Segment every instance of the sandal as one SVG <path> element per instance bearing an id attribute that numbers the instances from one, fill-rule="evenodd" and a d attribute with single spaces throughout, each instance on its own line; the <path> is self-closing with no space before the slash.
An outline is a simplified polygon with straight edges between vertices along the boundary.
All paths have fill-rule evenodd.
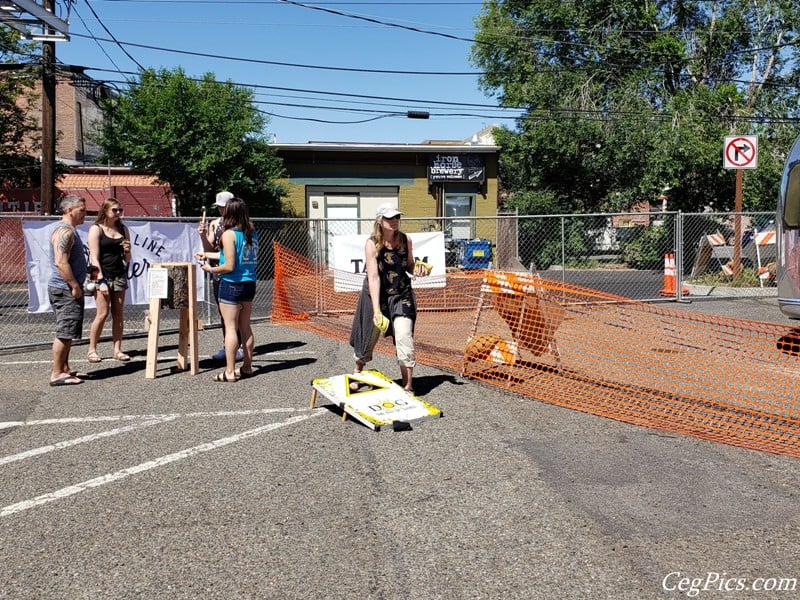
<path id="1" fill-rule="evenodd" d="M 249 378 L 254 376 L 254 372 L 251 368 L 250 370 L 236 369 L 234 372 L 235 377 L 238 379 L 244 379 Z"/>
<path id="2" fill-rule="evenodd" d="M 113 359 L 122 362 L 127 362 L 131 360 L 130 356 L 122 352 L 118 352 L 113 355 Z"/>
<path id="3" fill-rule="evenodd" d="M 213 380 L 217 382 L 234 382 L 239 381 L 235 374 L 233 378 L 228 378 L 227 372 L 223 371 L 224 372 L 219 373 L 215 376 L 214 376 Z"/>
<path id="4" fill-rule="evenodd" d="M 87 358 L 89 363 L 99 363 L 103 360 L 101 356 L 95 351 L 92 351 L 88 353 Z"/>
<path id="5" fill-rule="evenodd" d="M 49 381 L 49 385 L 54 387 L 59 386 L 77 385 L 83 383 L 83 380 L 68 374 Z"/>

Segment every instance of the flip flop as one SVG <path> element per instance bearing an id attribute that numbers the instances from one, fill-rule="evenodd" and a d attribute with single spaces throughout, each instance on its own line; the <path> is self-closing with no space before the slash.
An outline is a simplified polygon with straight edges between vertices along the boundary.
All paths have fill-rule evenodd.
<path id="1" fill-rule="evenodd" d="M 69 376 L 82 379 L 86 379 L 90 377 L 90 375 L 86 373 L 75 370 L 73 370 L 69 372 Z"/>
<path id="2" fill-rule="evenodd" d="M 103 361 L 102 357 L 95 351 L 91 351 L 93 352 L 89 352 L 87 356 L 88 362 L 93 363 L 99 363 Z"/>
<path id="3" fill-rule="evenodd" d="M 71 375 L 66 375 L 50 381 L 49 385 L 54 387 L 59 386 L 75 385 L 82 384 L 83 380 L 78 378 Z"/>
<path id="4" fill-rule="evenodd" d="M 113 359 L 122 362 L 127 362 L 131 360 L 130 356 L 122 352 L 118 352 L 114 354 Z"/>
<path id="5" fill-rule="evenodd" d="M 228 378 L 227 374 L 224 370 L 223 372 L 219 373 L 215 376 L 214 376 L 213 380 L 217 382 L 235 382 L 239 379 L 234 375 L 233 379 Z"/>
<path id="6" fill-rule="evenodd" d="M 244 379 L 248 378 L 253 377 L 254 373 L 254 371 L 253 370 L 247 371 L 240 369 L 236 369 L 234 372 L 235 377 L 239 379 Z"/>

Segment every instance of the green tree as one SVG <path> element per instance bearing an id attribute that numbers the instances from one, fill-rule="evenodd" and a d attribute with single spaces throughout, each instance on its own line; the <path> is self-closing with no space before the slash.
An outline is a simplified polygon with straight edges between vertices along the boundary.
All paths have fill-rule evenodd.
<path id="1" fill-rule="evenodd" d="M 32 89 L 36 70 L 28 52 L 29 48 L 20 42 L 19 33 L 0 24 L 0 181 L 6 187 L 28 187 L 37 184 L 40 173 L 40 165 L 34 157 L 39 154 L 38 147 L 39 134 L 37 123 L 30 108 L 36 99 Z"/>
<path id="2" fill-rule="evenodd" d="M 187 77 L 181 69 L 156 71 L 147 68 L 140 73 L 138 82 L 132 82 L 126 90 L 103 104 L 106 119 L 100 130 L 97 140 L 109 160 L 118 164 L 126 164 L 153 174 L 170 185 L 177 197 L 177 214 L 198 214 L 202 206 L 209 206 L 218 190 L 227 189 L 245 198 L 254 217 L 281 213 L 280 197 L 286 193 L 275 180 L 283 174 L 282 162 L 268 145 L 262 133 L 267 121 L 254 105 L 252 91 L 228 82 L 218 82 L 210 72 L 199 81 Z"/>
<path id="3" fill-rule="evenodd" d="M 543 208 L 557 213 L 629 210 L 636 202 L 654 199 L 667 188 L 671 210 L 732 209 L 735 171 L 723 169 L 722 150 L 725 135 L 759 135 L 759 169 L 745 174 L 745 210 L 774 209 L 780 170 L 798 124 L 798 32 L 800 16 L 794 3 L 784 0 L 709 2 L 649 0 L 488 0 L 476 22 L 478 31 L 471 59 L 484 73 L 480 84 L 504 106 L 525 108 L 515 128 L 499 128 L 495 135 L 502 148 L 500 178 L 520 211 L 537 215 Z"/>

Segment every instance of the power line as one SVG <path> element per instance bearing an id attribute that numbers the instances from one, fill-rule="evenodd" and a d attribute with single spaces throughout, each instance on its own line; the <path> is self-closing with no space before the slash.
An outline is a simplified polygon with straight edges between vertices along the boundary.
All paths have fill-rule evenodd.
<path id="1" fill-rule="evenodd" d="M 292 63 L 281 63 L 274 61 L 266 61 L 171 49 L 119 41 L 113 35 L 111 40 L 90 35 L 72 34 L 78 37 L 93 39 L 99 46 L 101 41 L 114 43 L 124 50 L 123 45 L 127 45 L 169 52 L 229 60 L 236 60 L 253 63 L 263 63 L 298 68 L 316 68 L 325 70 L 393 74 L 435 75 L 437 76 L 458 75 L 478 76 L 486 74 L 479 72 L 464 73 L 448 72 L 402 71 L 373 69 L 357 69 L 312 65 L 300 65 Z M 385 100 L 389 101 L 444 106 L 457 106 L 487 108 L 498 110 L 525 110 L 525 107 L 503 107 L 452 102 L 433 101 L 328 92 L 271 86 L 262 86 L 251 84 L 235 84 L 245 87 L 257 89 L 270 89 L 303 93 L 331 95 L 342 98 L 364 98 Z M 327 12 L 350 18 L 355 18 L 385 26 L 394 26 L 404 29 L 435 35 L 440 33 L 400 25 L 377 19 L 373 19 L 339 11 L 331 11 Z M 318 3 L 314 6 L 287 0 L 280 0 L 275 2 L 245 2 L 241 4 L 289 4 L 308 9 L 318 10 L 319 4 L 337 4 L 341 5 L 356 4 L 394 4 L 369 2 L 355 3 L 344 2 Z M 312 108 L 320 110 L 348 110 L 337 107 L 318 106 L 299 104 L 260 102 L 264 104 L 294 106 L 298 108 Z M 475 43 L 475 40 L 442 34 L 443 36 Z M 788 83 L 768 82 L 768 85 L 781 86 L 788 86 Z M 124 0 L 130 3 L 152 1 L 154 0 Z M 231 4 L 235 2 L 205 2 L 209 4 Z M 444 5 L 457 3 L 423 3 Z M 749 83 L 742 80 L 729 80 L 740 83 Z M 117 68 L 116 72 L 124 76 L 124 72 Z M 131 81 L 119 82 L 131 86 Z M 400 5 L 406 5 L 411 3 L 393 3 Z M 494 118 L 516 118 L 504 116 Z M 486 115 L 467 115 L 473 117 Z M 164 3 L 176 0 L 164 0 Z M 131 57 L 140 68 L 140 64 Z M 352 109 L 363 111 L 368 109 Z M 476 3 L 460 3 L 464 4 L 478 4 Z M 548 43 L 558 43 L 556 40 Z"/>
<path id="2" fill-rule="evenodd" d="M 104 47 L 97 38 L 92 35 L 91 37 L 95 42 L 98 47 L 119 72 L 120 68 L 113 59 L 108 53 Z M 91 33 L 88 26 L 81 15 L 75 9 L 75 14 L 81 22 L 87 31 Z"/>
<path id="3" fill-rule="evenodd" d="M 105 25 L 99 17 L 94 9 L 91 5 L 88 0 L 85 0 L 85 3 L 92 13 L 97 20 L 106 32 L 112 38 L 111 41 L 117 45 L 125 54 L 125 55 L 141 69 L 145 69 L 125 48 L 114 36 L 111 32 Z M 96 40 L 93 35 L 92 38 Z"/>
<path id="4" fill-rule="evenodd" d="M 97 38 L 94 36 L 75 33 L 71 33 L 71 37 L 82 37 L 107 42 L 113 42 L 123 46 L 129 46 L 164 52 L 239 62 L 308 69 L 314 69 L 330 71 L 380 74 L 403 75 L 470 76 L 479 76 L 485 74 L 481 72 L 452 72 L 430 71 L 391 70 L 381 69 L 367 69 L 351 67 L 338 67 L 293 63 L 250 58 L 237 57 L 171 48 L 128 42 L 120 42 L 114 39 Z"/>
<path id="5" fill-rule="evenodd" d="M 382 96 L 378 96 L 374 94 L 362 94 L 316 90 L 257 84 L 230 82 L 234 86 L 255 89 L 263 89 L 313 94 L 343 98 L 355 98 L 373 100 L 382 100 L 400 102 L 408 102 L 431 105 L 459 106 L 468 107 L 482 107 L 495 109 L 512 108 L 516 107 L 503 107 L 495 105 L 483 105 L 479 104 L 437 100 L 415 99 Z M 122 75 L 137 75 L 137 73 L 129 72 L 122 72 L 103 69 L 97 69 L 89 67 L 87 70 L 106 72 L 118 73 Z M 204 80 L 200 78 L 187 77 L 187 79 L 198 82 Z M 132 83 L 129 81 L 116 81 L 110 80 L 116 83 Z"/>
<path id="6" fill-rule="evenodd" d="M 518 110 L 523 112 L 517 115 L 467 112 L 431 112 L 431 117 L 446 118 L 478 118 L 498 120 L 515 120 L 560 121 L 588 118 L 600 121 L 612 122 L 618 118 L 644 116 L 657 121 L 667 121 L 675 116 L 671 113 L 653 111 L 649 113 L 618 110 L 599 110 L 564 108 L 556 108 L 529 110 L 523 107 L 486 107 L 501 110 Z M 406 117 L 406 111 L 396 111 L 388 113 L 384 110 L 297 104 L 257 101 L 253 104 L 260 105 L 288 106 L 295 108 L 304 108 L 320 110 L 329 110 L 352 113 L 365 113 L 374 115 L 364 119 L 352 120 L 334 120 L 309 117 L 301 117 L 285 115 L 262 109 L 255 108 L 260 113 L 277 118 L 328 124 L 360 124 L 391 117 Z M 800 123 L 800 117 L 772 117 L 757 115 L 744 116 L 728 115 L 723 118 L 730 121 L 754 123 L 789 124 Z M 482 105 L 471 105 L 467 103 L 459 103 L 464 106 L 481 107 Z M 257 86 L 275 89 L 274 86 Z M 431 101 L 440 104 L 448 103 Z M 389 100 L 403 100 L 385 98 Z"/>

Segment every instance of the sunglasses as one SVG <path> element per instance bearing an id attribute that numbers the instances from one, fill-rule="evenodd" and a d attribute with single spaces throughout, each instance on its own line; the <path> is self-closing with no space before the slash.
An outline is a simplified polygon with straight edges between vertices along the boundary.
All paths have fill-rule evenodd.
<path id="1" fill-rule="evenodd" d="M 115 207 L 110 210 L 114 213 L 123 213 L 124 211 L 124 209 L 120 207 L 119 208 Z"/>

